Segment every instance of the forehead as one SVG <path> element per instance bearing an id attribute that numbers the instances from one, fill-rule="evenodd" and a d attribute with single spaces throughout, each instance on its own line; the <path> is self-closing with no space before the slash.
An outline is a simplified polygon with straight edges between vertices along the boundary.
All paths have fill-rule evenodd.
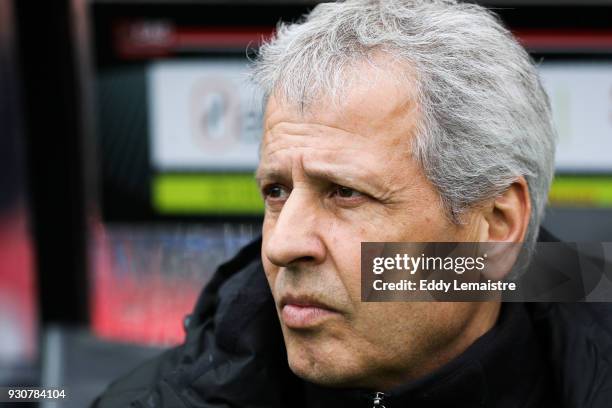
<path id="1" fill-rule="evenodd" d="M 402 80 L 391 63 L 372 65 L 365 63 L 353 70 L 351 80 L 345 82 L 351 86 L 341 93 L 341 99 L 335 99 L 324 94 L 304 110 L 289 102 L 284 98 L 274 94 L 268 102 L 264 119 L 264 130 L 257 178 L 260 183 L 264 180 L 278 178 L 289 179 L 296 168 L 310 176 L 332 180 L 338 184 L 357 183 L 361 187 L 381 192 L 382 186 L 394 184 L 398 188 L 405 178 L 420 171 L 414 160 L 410 159 L 410 143 L 415 131 L 418 118 L 418 106 L 413 96 L 414 92 L 408 81 Z"/>

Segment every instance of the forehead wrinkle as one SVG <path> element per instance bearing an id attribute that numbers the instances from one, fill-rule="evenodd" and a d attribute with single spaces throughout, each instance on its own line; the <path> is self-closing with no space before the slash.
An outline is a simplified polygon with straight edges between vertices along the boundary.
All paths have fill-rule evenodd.
<path id="1" fill-rule="evenodd" d="M 316 156 L 334 157 L 338 155 L 337 151 L 333 149 L 326 149 L 321 147 L 307 146 L 280 146 L 266 153 L 265 160 L 261 160 L 258 168 L 256 172 L 256 177 L 261 178 L 265 176 L 274 177 L 279 177 L 284 176 L 287 172 L 291 173 L 294 166 L 298 165 L 298 167 L 304 170 L 306 166 L 304 167 L 305 157 Z M 288 160 L 290 161 L 289 165 L 282 164 Z M 274 155 L 278 157 L 281 153 L 280 159 L 274 159 Z M 323 162 L 328 161 L 323 159 Z"/>
<path id="2" fill-rule="evenodd" d="M 309 178 L 326 180 L 334 182 L 338 184 L 349 184 L 366 185 L 371 187 L 377 187 L 376 190 L 380 190 L 380 186 L 376 186 L 375 180 L 379 179 L 374 171 L 368 167 L 357 165 L 353 162 L 340 163 L 323 160 L 318 160 L 315 158 L 303 158 L 303 168 L 304 172 Z"/>
<path id="3" fill-rule="evenodd" d="M 348 146 L 353 146 L 357 141 L 367 139 L 367 136 L 351 132 L 341 128 L 332 126 L 310 123 L 296 123 L 283 121 L 276 124 L 269 128 L 264 134 L 261 145 L 260 154 L 269 156 L 274 154 L 279 150 L 286 149 L 288 144 L 292 147 L 309 149 L 313 147 L 320 149 L 325 149 L 326 142 L 331 143 L 333 147 L 328 150 L 339 150 L 338 142 L 337 138 L 346 139 L 341 145 L 344 150 Z M 333 138 L 327 137 L 333 134 Z"/>
<path id="4" fill-rule="evenodd" d="M 295 121 L 280 121 L 270 125 L 266 125 L 263 139 L 274 137 L 292 136 L 299 137 L 324 137 L 328 134 L 333 132 L 336 135 L 341 135 L 344 137 L 366 137 L 365 135 L 336 126 L 331 123 L 293 122 Z"/>
<path id="5" fill-rule="evenodd" d="M 325 137 L 314 139 L 308 136 L 294 134 L 280 136 L 269 141 L 265 145 L 265 150 L 256 175 L 259 181 L 263 176 L 279 179 L 292 178 L 291 172 L 293 163 L 287 164 L 282 162 L 299 160 L 301 164 L 305 163 L 304 171 L 309 178 L 319 178 L 353 182 L 358 181 L 361 186 L 367 186 L 381 195 L 386 195 L 395 189 L 392 184 L 398 181 L 401 176 L 387 166 L 392 163 L 398 164 L 398 156 L 400 150 L 396 148 L 385 163 L 381 163 L 379 158 L 372 150 L 373 146 L 363 143 L 344 143 L 338 144 L 334 137 L 330 137 L 331 147 L 324 145 Z M 359 138 L 364 142 L 370 138 Z"/>
<path id="6" fill-rule="evenodd" d="M 353 164 L 356 157 L 359 157 L 358 169 L 362 167 L 365 158 L 371 156 L 370 150 L 363 147 L 353 147 L 355 146 L 334 143 L 330 146 L 319 144 L 313 146 L 312 143 L 308 143 L 302 138 L 302 143 L 298 145 L 294 143 L 290 143 L 286 140 L 279 140 L 271 142 L 267 144 L 268 149 L 265 153 L 265 158 L 262 162 L 269 161 L 274 162 L 273 157 L 285 152 L 281 158 L 294 156 L 298 157 L 301 163 L 303 160 L 312 161 L 319 164 L 328 165 L 338 164 L 339 161 L 343 161 L 348 164 Z"/>
<path id="7" fill-rule="evenodd" d="M 312 146 L 291 146 L 282 145 L 266 153 L 261 159 L 258 167 L 255 173 L 255 176 L 258 182 L 265 178 L 280 179 L 290 179 L 294 176 L 292 174 L 295 166 L 303 167 L 302 163 L 303 151 L 307 151 L 316 149 Z M 286 163 L 288 159 L 289 161 L 288 166 Z M 277 156 L 276 160 L 273 156 Z M 284 155 L 281 153 L 286 152 Z M 281 154 L 280 158 L 277 157 Z"/>

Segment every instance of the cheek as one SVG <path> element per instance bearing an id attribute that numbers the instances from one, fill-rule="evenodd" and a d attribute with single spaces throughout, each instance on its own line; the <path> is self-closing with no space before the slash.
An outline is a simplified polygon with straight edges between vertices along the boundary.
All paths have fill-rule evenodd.
<path id="1" fill-rule="evenodd" d="M 354 224 L 336 222 L 332 222 L 325 235 L 325 239 L 328 252 L 329 260 L 333 269 L 337 272 L 337 276 L 341 281 L 353 305 L 361 301 L 361 242 L 371 240 L 371 234 L 363 228 L 358 227 Z"/>
<path id="2" fill-rule="evenodd" d="M 271 289 L 274 295 L 274 283 L 279 270 L 278 266 L 277 266 L 270 262 L 265 253 L 265 249 L 267 244 L 267 239 L 270 235 L 273 230 L 274 226 L 274 220 L 270 217 L 266 215 L 262 224 L 262 237 L 261 258 L 265 274 Z"/>
<path id="3" fill-rule="evenodd" d="M 438 356 L 443 350 L 455 349 L 456 345 L 461 342 L 464 337 L 463 333 L 474 313 L 474 305 L 470 303 L 456 302 L 444 303 L 446 302 L 429 302 L 425 303 L 415 303 L 413 312 L 412 313 L 413 319 L 417 322 L 413 340 L 422 354 L 432 356 Z M 408 327 L 399 327 L 398 330 L 402 330 L 405 333 L 411 329 Z"/>
<path id="4" fill-rule="evenodd" d="M 262 263 L 267 281 L 271 291 L 274 297 L 276 296 L 275 285 L 277 275 L 279 271 L 279 267 L 273 264 L 267 259 L 262 251 L 261 255 Z"/>
<path id="5" fill-rule="evenodd" d="M 274 226 L 275 222 L 275 218 L 269 214 L 266 211 L 262 225 L 262 235 L 264 243 L 265 244 L 266 237 L 273 231 Z"/>
<path id="6" fill-rule="evenodd" d="M 426 356 L 431 359 L 457 340 L 468 323 L 472 310 L 469 304 L 432 302 L 384 302 L 382 303 L 363 303 L 355 329 L 361 336 L 365 344 L 369 344 L 369 350 L 374 353 L 387 365 L 399 367 L 404 366 L 409 367 L 419 363 Z"/>

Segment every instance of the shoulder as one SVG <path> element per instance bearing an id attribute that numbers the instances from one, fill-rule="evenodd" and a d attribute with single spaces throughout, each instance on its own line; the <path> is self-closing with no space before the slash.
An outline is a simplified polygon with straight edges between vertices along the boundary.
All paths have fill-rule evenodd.
<path id="1" fill-rule="evenodd" d="M 527 305 L 543 351 L 549 360 L 552 367 L 556 385 L 562 399 L 569 406 L 607 407 L 612 399 L 612 346 L 612 303 L 533 303 Z"/>
<path id="2" fill-rule="evenodd" d="M 280 328 L 274 304 L 260 260 L 261 241 L 254 241 L 241 250 L 233 259 L 220 266 L 212 279 L 203 290 L 186 325 L 186 338 L 183 344 L 167 351 L 111 384 L 105 392 L 94 403 L 93 408 L 150 407 L 210 407 L 219 406 L 280 407 L 283 396 L 291 387 L 286 384 L 290 379 Z"/>

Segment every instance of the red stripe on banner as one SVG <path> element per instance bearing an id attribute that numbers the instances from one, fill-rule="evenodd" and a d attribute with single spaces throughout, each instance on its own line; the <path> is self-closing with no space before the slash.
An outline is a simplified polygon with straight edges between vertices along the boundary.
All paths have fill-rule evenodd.
<path id="1" fill-rule="evenodd" d="M 273 30 L 267 27 L 263 28 L 242 28 L 238 27 L 234 28 L 229 27 L 221 29 L 200 29 L 180 28 L 175 31 L 173 42 L 176 47 L 200 47 L 207 48 L 212 47 L 216 48 L 235 47 L 258 46 L 272 36 Z"/>
<path id="2" fill-rule="evenodd" d="M 524 46 L 529 49 L 545 49 L 562 50 L 566 49 L 570 51 L 578 50 L 582 49 L 587 50 L 608 50 L 612 52 L 612 31 L 606 30 L 597 31 L 595 30 L 537 30 L 539 29 L 525 30 L 522 29 L 514 31 L 515 35 Z"/>
<path id="3" fill-rule="evenodd" d="M 170 56 L 174 53 L 187 50 L 216 50 L 223 49 L 244 51 L 247 47 L 257 47 L 270 38 L 275 30 L 271 27 L 234 27 L 230 26 L 224 27 L 175 27 L 173 24 L 161 21 L 119 21 L 113 27 L 114 47 L 119 57 L 127 59 L 140 59 Z"/>

